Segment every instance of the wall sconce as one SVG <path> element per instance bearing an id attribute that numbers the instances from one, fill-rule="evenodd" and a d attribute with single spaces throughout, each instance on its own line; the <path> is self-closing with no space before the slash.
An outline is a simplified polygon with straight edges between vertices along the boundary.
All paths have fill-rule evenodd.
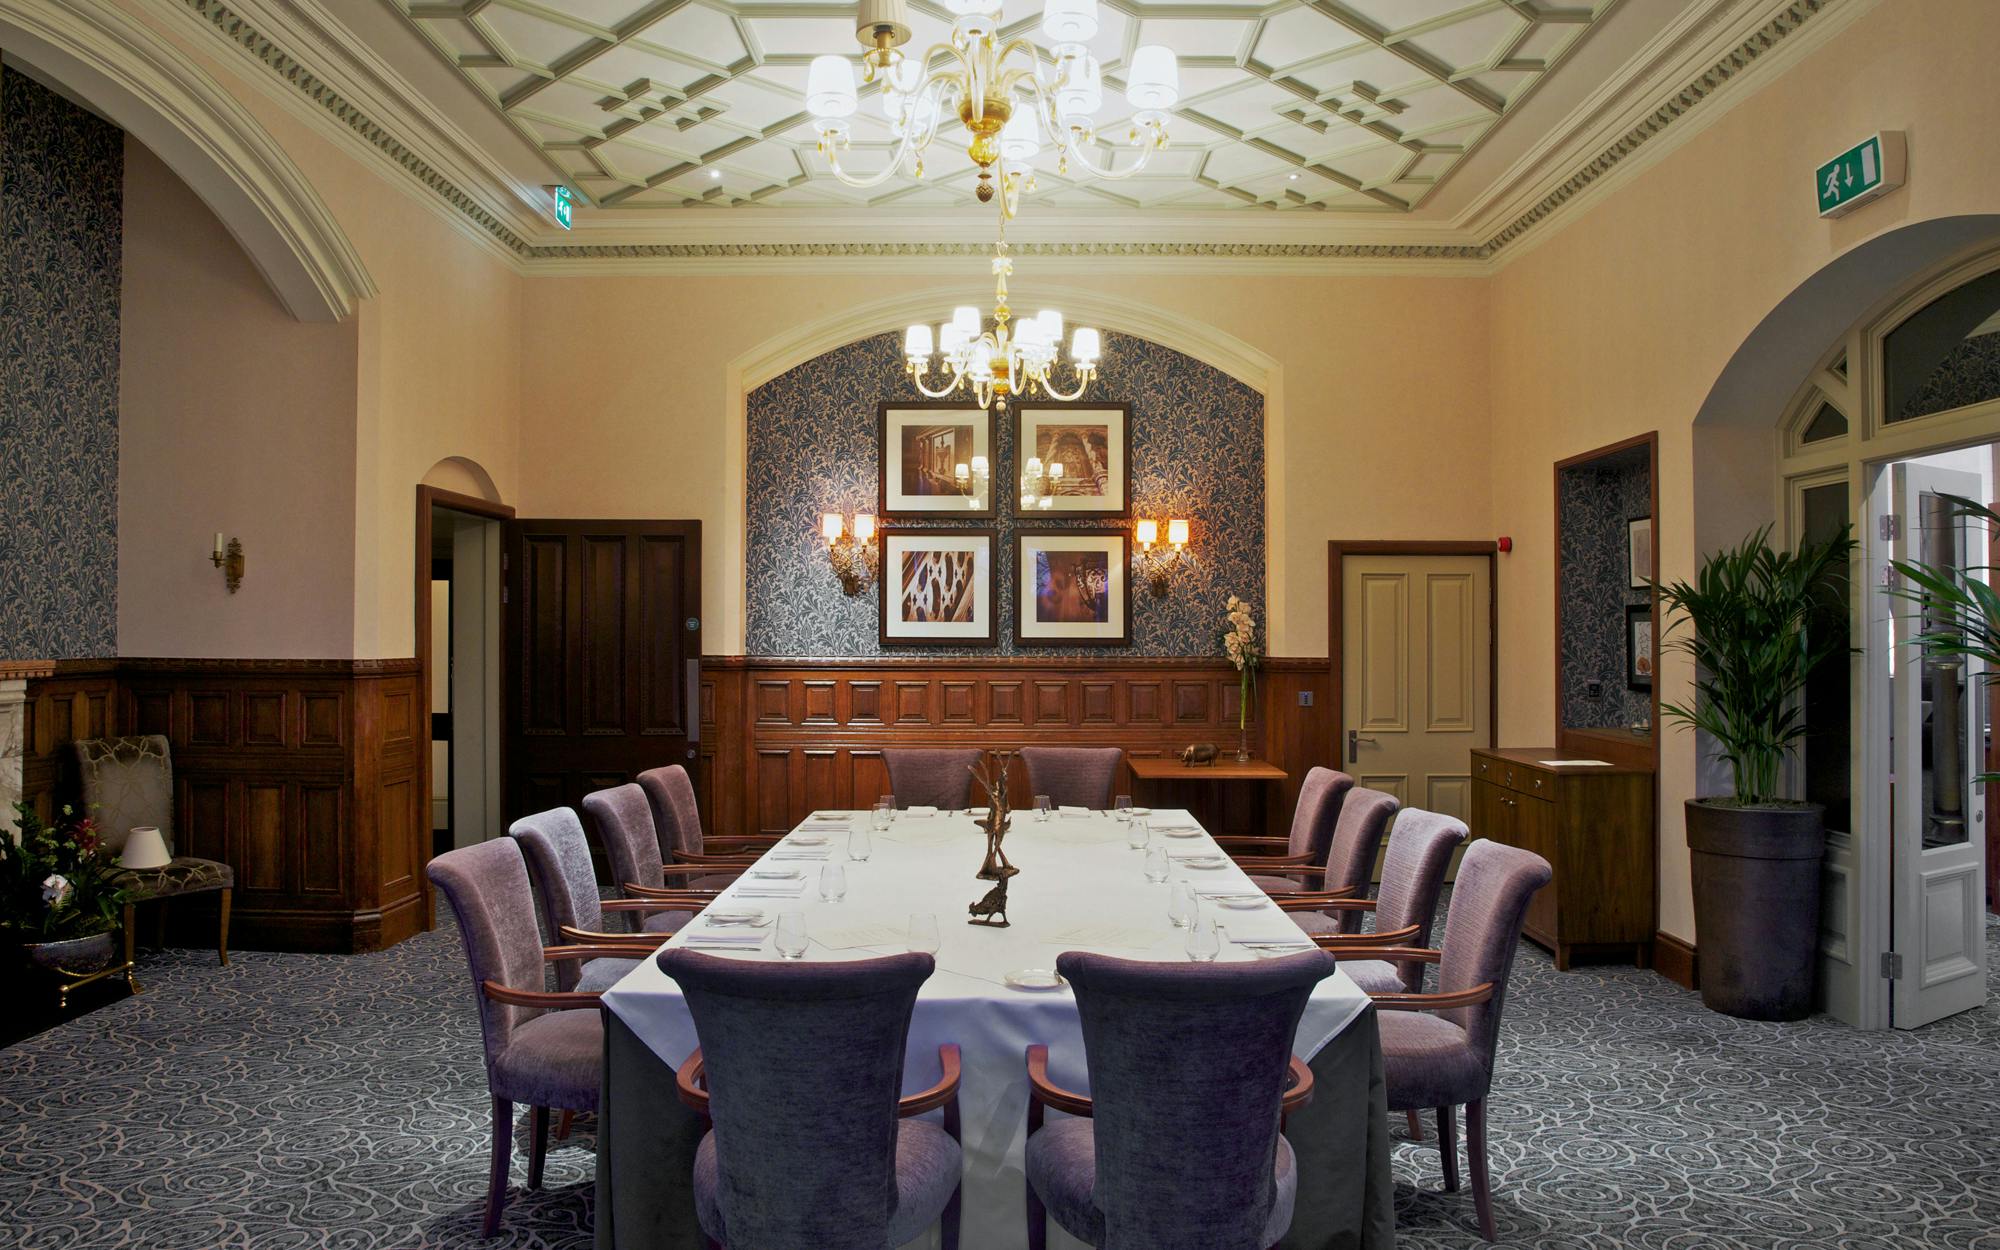
<path id="1" fill-rule="evenodd" d="M 846 595 L 854 596 L 867 587 L 877 572 L 879 554 L 876 539 L 876 517 L 860 512 L 853 516 L 851 530 L 838 512 L 822 514 L 821 535 L 826 540 L 830 561 Z"/>
<path id="2" fill-rule="evenodd" d="M 1169 591 L 1171 576 L 1184 558 L 1192 559 L 1187 550 L 1190 537 L 1190 523 L 1185 519 L 1171 519 L 1167 520 L 1167 542 L 1163 547 L 1159 540 L 1159 522 L 1151 519 L 1137 520 L 1135 537 L 1139 550 L 1135 558 L 1135 567 L 1154 597 L 1165 597 Z"/>
<path id="3" fill-rule="evenodd" d="M 244 575 L 245 567 L 244 551 L 239 539 L 230 538 L 225 545 L 223 532 L 215 532 L 211 560 L 214 566 L 223 571 L 228 592 L 232 594 L 237 593 Z"/>

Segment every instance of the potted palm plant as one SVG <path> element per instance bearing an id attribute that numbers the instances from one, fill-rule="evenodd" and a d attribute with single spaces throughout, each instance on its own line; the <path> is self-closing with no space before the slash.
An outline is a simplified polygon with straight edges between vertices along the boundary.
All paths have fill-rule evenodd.
<path id="1" fill-rule="evenodd" d="M 1750 1020 L 1798 1020 L 1812 1010 L 1820 913 L 1820 879 L 1824 845 L 1824 809 L 1781 794 L 1784 762 L 1807 732 L 1800 695 L 1809 675 L 1822 664 L 1849 653 L 1833 583 L 1845 573 L 1855 544 L 1848 531 L 1790 553 L 1771 549 L 1768 526 L 1733 548 L 1708 557 L 1695 578 L 1658 587 L 1669 622 L 1663 648 L 1688 654 L 1696 664 L 1696 698 L 1690 703 L 1661 703 L 1664 716 L 1706 734 L 1733 777 L 1731 793 L 1688 800 L 1685 807 L 1704 1003 L 1713 1010 Z"/>

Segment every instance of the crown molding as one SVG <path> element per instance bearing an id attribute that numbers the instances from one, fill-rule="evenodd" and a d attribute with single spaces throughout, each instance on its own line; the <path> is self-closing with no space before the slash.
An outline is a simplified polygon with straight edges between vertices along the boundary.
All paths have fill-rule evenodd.
<path id="1" fill-rule="evenodd" d="M 1878 0 L 1715 0 L 1691 7 L 1576 109 L 1454 223 L 1341 222 L 1363 239 L 1326 242 L 1324 220 L 1241 220 L 1216 228 L 1266 236 L 1231 243 L 1145 236 L 1188 233 L 1194 222 L 1154 213 L 1136 230 L 1131 219 L 1098 218 L 1077 232 L 1104 237 L 1084 242 L 1016 242 L 1015 254 L 1111 268 L 1141 263 L 1177 272 L 1364 273 L 1490 273 L 1590 198 L 1616 172 L 1637 171 L 1727 111 L 1696 107 L 1725 92 L 1740 97 L 1751 72 L 1793 63 Z M 263 66 L 266 84 L 276 84 L 328 129 L 394 167 L 522 274 L 718 273 L 930 267 L 934 262 L 986 256 L 989 244 L 936 237 L 894 243 L 744 238 L 788 229 L 767 219 L 704 216 L 672 227 L 685 241 L 660 242 L 660 230 L 625 223 L 564 234 L 533 211 L 529 195 L 389 65 L 344 34 L 316 0 L 178 0 L 176 7 L 209 33 Z M 814 214 L 816 233 L 839 230 L 843 220 Z M 1269 234 L 1295 232 L 1320 239 L 1272 240 Z"/>

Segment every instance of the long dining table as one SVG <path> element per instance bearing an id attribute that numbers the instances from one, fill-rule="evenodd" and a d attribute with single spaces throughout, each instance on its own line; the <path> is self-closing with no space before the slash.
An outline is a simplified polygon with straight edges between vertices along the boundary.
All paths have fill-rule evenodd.
<path id="1" fill-rule="evenodd" d="M 905 1094 L 927 1088 L 940 1077 L 938 1045 L 956 1042 L 963 1058 L 960 1109 L 965 1160 L 960 1244 L 968 1250 L 1016 1250 L 1027 1245 L 1023 1162 L 1028 1094 L 1024 1050 L 1035 1042 L 1049 1045 L 1051 1076 L 1061 1085 L 1087 1092 L 1089 1080 L 1075 999 L 1066 986 L 1016 989 L 1019 973 L 1052 970 L 1060 952 L 1083 949 L 1133 959 L 1186 960 L 1186 931 L 1169 918 L 1170 885 L 1192 884 L 1203 918 L 1222 922 L 1221 962 L 1246 961 L 1310 944 L 1184 810 L 1139 816 L 1169 858 L 1170 883 L 1148 881 L 1145 852 L 1130 846 L 1130 825 L 1107 812 L 1016 813 L 1002 847 L 1020 873 L 1010 880 L 1006 928 L 970 924 L 968 909 L 992 884 L 975 878 L 987 846 L 974 812 L 901 813 L 883 830 L 864 812 L 816 812 L 768 851 L 697 919 L 666 942 L 736 959 L 778 960 L 774 933 L 781 913 L 801 913 L 809 940 L 804 960 L 859 960 L 907 951 L 913 916 L 935 916 L 937 971 L 922 988 L 913 1011 L 904 1076 Z M 648 957 L 603 995 L 606 1043 L 597 1144 L 596 1244 L 599 1250 L 702 1250 L 691 1181 L 694 1153 L 706 1127 L 676 1096 L 673 1073 L 700 1045 L 679 987 Z M 1283 1248 L 1388 1250 L 1395 1242 L 1386 1103 L 1374 1006 L 1343 972 L 1316 987 L 1295 1034 L 1294 1051 L 1314 1071 L 1315 1097 L 1286 1126 L 1300 1172 L 1293 1225 Z M 839 864 L 847 880 L 839 901 L 822 898 L 822 870 Z M 708 913 L 763 912 L 763 925 L 711 923 Z M 865 861 L 849 847 L 856 828 L 868 833 Z M 1050 1246 L 1076 1245 L 1051 1221 Z"/>

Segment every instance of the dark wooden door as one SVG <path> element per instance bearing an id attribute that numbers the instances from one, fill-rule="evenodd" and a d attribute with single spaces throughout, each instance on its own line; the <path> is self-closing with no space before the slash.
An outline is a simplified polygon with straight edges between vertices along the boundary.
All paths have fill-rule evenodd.
<path id="1" fill-rule="evenodd" d="M 563 805 L 579 808 L 583 794 L 630 780 L 645 769 L 678 762 L 694 772 L 697 766 L 700 629 L 700 523 L 695 521 L 525 520 L 507 522 L 505 564 L 507 794 L 510 817 Z"/>

